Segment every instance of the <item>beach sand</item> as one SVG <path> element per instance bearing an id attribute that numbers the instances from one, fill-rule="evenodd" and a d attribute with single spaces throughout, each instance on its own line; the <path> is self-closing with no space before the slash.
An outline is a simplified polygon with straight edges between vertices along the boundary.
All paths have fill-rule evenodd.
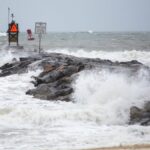
<path id="1" fill-rule="evenodd" d="M 130 145 L 126 146 L 112 147 L 98 148 L 84 149 L 81 150 L 150 150 L 150 144 L 141 144 L 139 145 Z"/>

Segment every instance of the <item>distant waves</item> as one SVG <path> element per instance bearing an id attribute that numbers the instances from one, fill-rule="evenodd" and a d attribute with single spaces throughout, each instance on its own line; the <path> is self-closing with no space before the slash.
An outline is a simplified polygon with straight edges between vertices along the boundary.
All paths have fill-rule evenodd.
<path id="1" fill-rule="evenodd" d="M 7 34 L 8 33 L 0 32 L 0 36 L 6 36 Z"/>

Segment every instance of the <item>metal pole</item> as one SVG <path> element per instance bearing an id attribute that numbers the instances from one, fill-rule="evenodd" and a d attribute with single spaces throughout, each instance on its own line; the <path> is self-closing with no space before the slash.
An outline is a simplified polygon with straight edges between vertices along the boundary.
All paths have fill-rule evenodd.
<path id="1" fill-rule="evenodd" d="M 10 19 L 10 8 L 8 6 L 8 30 L 7 31 L 8 35 L 9 47 L 10 45 L 10 36 L 9 29 L 10 25 L 9 27 Z"/>
<path id="2" fill-rule="evenodd" d="M 39 37 L 39 54 L 41 51 L 41 42 L 42 34 L 40 32 Z"/>
<path id="3" fill-rule="evenodd" d="M 10 22 L 10 8 L 8 6 L 8 26 Z"/>

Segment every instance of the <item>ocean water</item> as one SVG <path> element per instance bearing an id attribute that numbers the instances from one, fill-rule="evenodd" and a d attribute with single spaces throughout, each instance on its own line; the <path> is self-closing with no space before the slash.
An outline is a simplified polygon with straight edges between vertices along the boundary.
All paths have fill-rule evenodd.
<path id="1" fill-rule="evenodd" d="M 0 150 L 57 150 L 75 150 L 83 148 L 100 147 L 114 146 L 131 144 L 150 143 L 150 126 L 128 125 L 129 117 L 129 110 L 131 106 L 135 105 L 139 107 L 143 106 L 145 102 L 150 100 L 150 86 L 149 73 L 143 69 L 139 70 L 135 76 L 129 76 L 126 72 L 114 73 L 104 69 L 100 70 L 89 70 L 81 72 L 72 85 L 74 89 L 72 96 L 75 102 L 53 102 L 35 99 L 31 96 L 24 94 L 28 89 L 33 87 L 30 81 L 32 75 L 37 75 L 42 71 L 34 64 L 29 69 L 28 73 L 17 75 L 13 75 L 0 78 Z M 150 67 L 150 33 L 146 32 L 136 33 L 107 33 L 83 32 L 81 33 L 49 33 L 43 36 L 42 43 L 43 51 L 50 53 L 51 52 L 56 52 L 68 54 L 81 57 L 108 59 L 114 61 L 123 61 L 136 60 Z M 20 34 L 20 45 L 24 45 L 24 50 L 7 49 L 7 38 L 4 34 L 0 34 L 0 66 L 7 62 L 11 62 L 14 57 L 18 59 L 19 57 L 31 55 L 38 49 L 38 40 L 35 34 L 36 41 L 27 41 L 27 37 L 25 33 Z"/>

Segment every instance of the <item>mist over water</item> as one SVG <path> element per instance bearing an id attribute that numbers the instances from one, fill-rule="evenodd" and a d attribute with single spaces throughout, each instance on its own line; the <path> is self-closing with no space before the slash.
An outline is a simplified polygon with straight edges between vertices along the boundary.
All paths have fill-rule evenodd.
<path id="1" fill-rule="evenodd" d="M 37 68 L 36 64 L 33 65 L 27 73 L 0 78 L 0 150 L 36 150 L 64 149 L 68 150 L 80 148 L 84 148 L 108 146 L 114 146 L 124 144 L 150 143 L 150 126 L 145 127 L 138 125 L 128 125 L 129 119 L 129 110 L 131 106 L 135 105 L 139 107 L 143 106 L 145 102 L 150 100 L 150 78 L 148 70 L 142 69 L 132 76 L 123 71 L 117 72 L 110 71 L 107 69 L 97 69 L 81 71 L 72 84 L 74 91 L 72 97 L 74 102 L 56 102 L 44 101 L 36 99 L 31 96 L 25 94 L 26 90 L 33 88 L 33 84 L 30 83 L 32 75 L 36 76 L 41 72 L 41 68 L 39 68 L 35 71 L 31 68 Z M 125 61 L 136 60 L 150 67 L 150 62 L 149 58 L 150 54 L 150 46 L 148 42 L 150 39 L 150 33 L 91 33 L 52 33 L 45 36 L 43 39 L 42 45 L 46 52 L 57 52 L 82 57 L 108 59 L 114 61 Z M 30 51 L 34 51 L 37 47 L 36 41 L 30 43 L 25 39 L 26 35 L 22 34 L 20 41 L 25 48 L 26 49 L 21 51 L 11 50 L 7 50 L 7 41 L 5 36 L 0 36 L 0 57 L 1 59 L 0 66 L 7 62 L 11 62 L 14 57 L 17 59 L 20 57 L 31 55 Z"/>

